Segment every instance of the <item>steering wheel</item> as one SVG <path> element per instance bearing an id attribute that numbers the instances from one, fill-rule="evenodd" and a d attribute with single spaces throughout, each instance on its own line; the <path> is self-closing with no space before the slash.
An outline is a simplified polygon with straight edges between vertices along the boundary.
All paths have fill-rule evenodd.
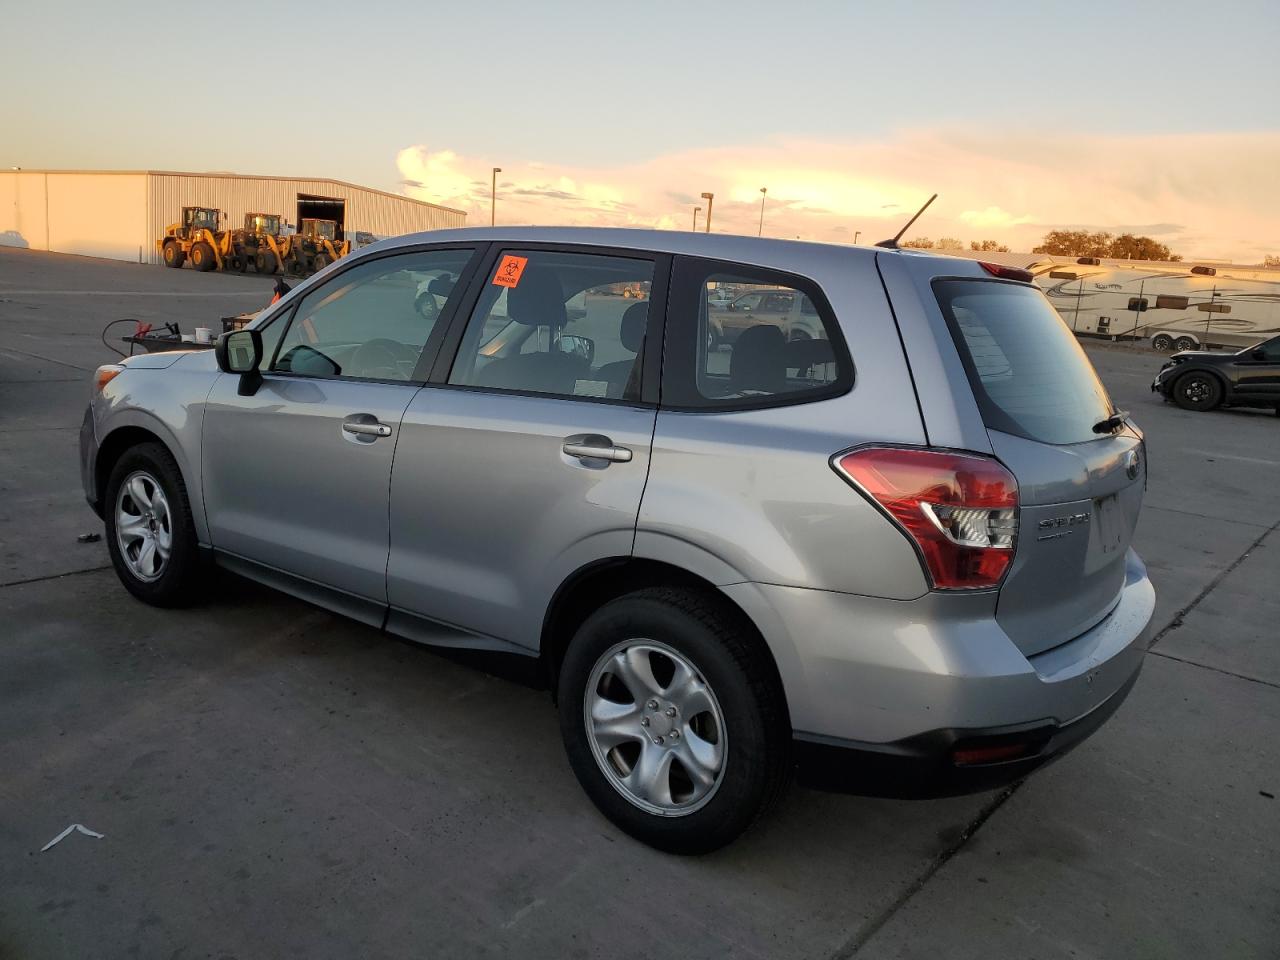
<path id="1" fill-rule="evenodd" d="M 401 343 L 387 338 L 374 338 L 360 345 L 352 356 L 348 364 L 348 375 L 367 376 L 382 379 L 408 379 L 399 366 L 402 361 L 412 362 L 416 357 L 408 347 Z"/>

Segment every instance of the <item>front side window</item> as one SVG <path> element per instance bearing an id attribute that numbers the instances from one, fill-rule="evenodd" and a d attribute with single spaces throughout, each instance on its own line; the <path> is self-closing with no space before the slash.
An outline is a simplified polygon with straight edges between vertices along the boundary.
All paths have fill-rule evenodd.
<path id="1" fill-rule="evenodd" d="M 456 282 L 472 256 L 470 249 L 415 252 L 371 260 L 342 272 L 304 297 L 298 304 L 276 354 L 272 371 L 314 376 L 388 380 L 411 380 L 424 346 L 452 297 L 461 295 Z"/>
<path id="2" fill-rule="evenodd" d="M 725 264 L 705 261 L 683 260 L 673 289 L 671 322 L 675 333 L 667 355 L 663 405 L 701 407 L 766 405 L 819 399 L 846 391 L 852 383 L 852 364 L 834 318 L 810 283 L 743 268 L 740 272 Z M 733 299 L 724 298 L 725 289 L 735 290 Z"/>
<path id="3" fill-rule="evenodd" d="M 639 400 L 644 350 L 652 302 L 648 295 L 654 276 L 654 262 L 647 259 L 538 250 L 503 250 L 499 256 L 472 313 L 449 378 L 451 384 L 595 399 Z M 617 296 L 619 290 L 631 290 L 631 297 Z"/>
<path id="4" fill-rule="evenodd" d="M 1263 342 L 1245 350 L 1244 353 L 1251 354 L 1257 352 L 1261 352 L 1265 360 L 1272 362 L 1280 362 L 1280 337 L 1276 337 Z"/>

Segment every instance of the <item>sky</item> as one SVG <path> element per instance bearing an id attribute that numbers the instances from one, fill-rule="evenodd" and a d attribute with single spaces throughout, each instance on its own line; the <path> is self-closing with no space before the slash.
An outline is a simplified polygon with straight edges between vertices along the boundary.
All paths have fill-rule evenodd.
<path id="1" fill-rule="evenodd" d="M 908 236 L 995 239 L 1027 251 L 1051 228 L 1148 233 L 1189 258 L 1255 261 L 1280 251 L 1280 3 L 1268 2 L 938 2 L 667 2 L 328 2 L 200 5 L 0 0 L 8 43 L 0 69 L 7 95 L 0 99 L 0 165 L 27 168 L 215 170 L 342 179 L 463 209 L 473 225 L 489 220 L 491 169 L 497 165 L 497 222 L 690 227 L 701 192 L 715 193 L 712 230 L 755 234 L 764 198 L 764 235 L 868 243 L 891 236 L 932 192 L 940 197 Z"/>

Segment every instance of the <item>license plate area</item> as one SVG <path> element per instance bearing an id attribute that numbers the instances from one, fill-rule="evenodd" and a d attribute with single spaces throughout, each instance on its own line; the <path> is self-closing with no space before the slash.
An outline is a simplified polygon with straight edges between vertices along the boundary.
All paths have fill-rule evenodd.
<path id="1" fill-rule="evenodd" d="M 1122 554 L 1126 543 L 1126 532 L 1128 527 L 1118 493 L 1094 499 L 1093 510 L 1094 519 L 1091 528 L 1091 540 L 1087 568 L 1090 572 L 1114 562 L 1118 554 Z"/>

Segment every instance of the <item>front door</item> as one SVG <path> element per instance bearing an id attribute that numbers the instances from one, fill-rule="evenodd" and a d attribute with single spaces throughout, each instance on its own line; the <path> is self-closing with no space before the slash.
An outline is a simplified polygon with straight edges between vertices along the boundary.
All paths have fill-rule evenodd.
<path id="1" fill-rule="evenodd" d="M 660 322 L 669 265 L 665 258 L 636 254 L 542 249 L 494 249 L 477 278 L 470 319 L 453 333 L 458 345 L 446 382 L 423 388 L 405 411 L 391 484 L 391 550 L 388 568 L 389 630 L 435 642 L 486 646 L 485 638 L 530 649 L 537 648 L 544 612 L 556 588 L 572 571 L 605 558 L 630 556 L 647 470 L 656 409 Z M 635 301 L 610 295 L 616 284 L 653 283 L 653 298 Z"/>
<path id="2" fill-rule="evenodd" d="M 453 300 L 451 291 L 473 255 L 473 249 L 421 250 L 364 260 L 329 277 L 262 332 L 270 347 L 261 387 L 251 396 L 237 395 L 238 377 L 220 377 L 208 399 L 204 421 L 202 478 L 212 546 L 225 554 L 254 562 L 372 603 L 347 611 L 381 621 L 375 605 L 386 603 L 385 575 L 388 546 L 388 487 L 403 414 L 420 387 Z"/>
<path id="3" fill-rule="evenodd" d="M 1259 344 L 1238 355 L 1234 363 L 1236 370 L 1236 390 L 1241 397 L 1273 399 L 1280 401 L 1280 337 L 1276 337 Z"/>

